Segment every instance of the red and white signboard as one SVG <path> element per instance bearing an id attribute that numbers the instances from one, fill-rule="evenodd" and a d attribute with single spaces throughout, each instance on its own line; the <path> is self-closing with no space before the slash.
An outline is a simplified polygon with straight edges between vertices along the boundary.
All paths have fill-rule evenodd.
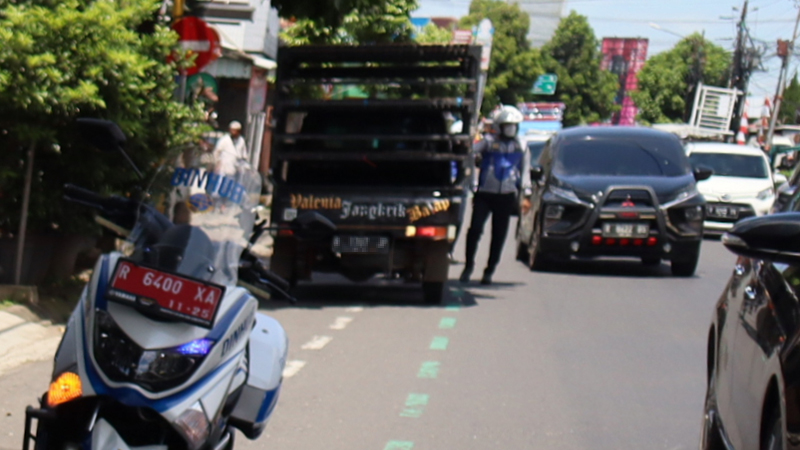
<path id="1" fill-rule="evenodd" d="M 129 260 L 120 260 L 115 269 L 108 295 L 109 299 L 135 306 L 144 307 L 158 315 L 175 318 L 208 328 L 212 326 L 218 307 L 224 294 L 224 288 L 217 285 L 141 266 Z"/>
<path id="2" fill-rule="evenodd" d="M 173 24 L 172 29 L 180 36 L 179 43 L 182 49 L 184 49 L 189 57 L 196 55 L 193 66 L 186 69 L 185 75 L 193 75 L 197 73 L 204 67 L 218 58 L 221 54 L 220 38 L 217 32 L 201 19 L 196 17 L 187 16 L 180 19 Z"/>

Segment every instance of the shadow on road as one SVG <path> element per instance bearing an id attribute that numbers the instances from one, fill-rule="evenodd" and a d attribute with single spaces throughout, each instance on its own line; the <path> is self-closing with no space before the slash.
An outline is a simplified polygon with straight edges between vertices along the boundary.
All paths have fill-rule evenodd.
<path id="1" fill-rule="evenodd" d="M 323 283 L 301 284 L 292 291 L 298 303 L 291 303 L 287 301 L 261 301 L 261 308 L 268 310 L 299 308 L 312 309 L 320 309 L 328 307 L 403 307 L 426 308 L 469 307 L 477 306 L 476 299 L 485 297 L 473 294 L 469 289 L 470 285 L 462 285 L 455 281 L 449 281 L 446 285 L 443 299 L 440 304 L 428 304 L 424 302 L 420 285 L 416 284 L 400 285 L 396 284 L 384 285 L 376 285 L 367 283 L 359 284 L 327 284 Z"/>
<path id="2" fill-rule="evenodd" d="M 647 266 L 638 261 L 628 260 L 600 259 L 598 260 L 579 260 L 567 262 L 556 262 L 550 263 L 545 273 L 563 274 L 583 276 L 599 276 L 629 278 L 653 278 L 672 277 L 668 262 L 663 262 L 656 266 Z"/>

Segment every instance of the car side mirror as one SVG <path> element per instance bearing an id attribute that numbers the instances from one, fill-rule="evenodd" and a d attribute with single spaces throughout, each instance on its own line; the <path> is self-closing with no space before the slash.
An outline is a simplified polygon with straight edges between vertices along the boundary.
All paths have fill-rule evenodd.
<path id="1" fill-rule="evenodd" d="M 543 177 L 544 173 L 544 169 L 543 167 L 539 165 L 534 165 L 530 170 L 530 177 L 532 182 L 540 182 Z"/>
<path id="2" fill-rule="evenodd" d="M 693 169 L 693 174 L 696 181 L 701 181 L 705 180 L 709 178 L 714 174 L 713 170 L 705 166 L 699 165 Z"/>
<path id="3" fill-rule="evenodd" d="M 786 176 L 780 173 L 775 173 L 773 176 L 773 181 L 775 186 L 779 186 L 789 182 Z"/>
<path id="4" fill-rule="evenodd" d="M 731 251 L 742 256 L 790 264 L 800 264 L 800 213 L 789 212 L 749 218 L 740 221 L 729 231 L 722 236 L 722 243 Z"/>

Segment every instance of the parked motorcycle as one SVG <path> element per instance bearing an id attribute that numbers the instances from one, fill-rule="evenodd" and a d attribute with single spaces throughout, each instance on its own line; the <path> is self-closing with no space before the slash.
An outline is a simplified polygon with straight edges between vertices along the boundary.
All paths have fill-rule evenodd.
<path id="1" fill-rule="evenodd" d="M 65 186 L 65 199 L 97 209 L 99 224 L 128 239 L 133 249 L 125 254 L 115 251 L 101 256 L 68 323 L 55 357 L 52 381 L 38 408 L 27 407 L 23 448 L 27 450 L 33 440 L 35 450 L 64 449 L 188 449 L 232 449 L 235 428 L 251 439 L 259 438 L 277 402 L 287 353 L 287 335 L 277 320 L 258 312 L 258 299 L 239 283 L 253 289 L 261 298 L 277 294 L 288 298 L 287 283 L 267 270 L 264 264 L 248 250 L 259 234 L 269 229 L 264 223 L 256 225 L 254 212 L 261 190 L 260 177 L 249 165 L 240 164 L 234 173 L 218 174 L 194 167 L 179 167 L 161 172 L 148 186 L 146 198 L 105 197 L 75 186 Z M 79 124 L 83 135 L 100 149 L 122 151 L 125 134 L 112 122 L 83 119 Z M 303 216 L 292 225 L 298 234 L 322 232 L 330 225 L 317 217 Z M 247 242 L 254 229 L 258 232 Z"/>

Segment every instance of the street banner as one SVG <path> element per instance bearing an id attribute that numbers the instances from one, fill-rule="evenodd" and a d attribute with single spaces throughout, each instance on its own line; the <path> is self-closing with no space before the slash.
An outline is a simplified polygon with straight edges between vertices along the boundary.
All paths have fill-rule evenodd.
<path id="1" fill-rule="evenodd" d="M 601 69 L 610 71 L 618 76 L 620 88 L 614 103 L 622 106 L 621 111 L 612 116 L 612 123 L 620 125 L 634 125 L 638 111 L 629 93 L 636 90 L 638 82 L 637 75 L 643 66 L 647 58 L 648 40 L 639 38 L 604 38 L 602 44 L 602 51 L 603 57 L 601 65 Z"/>

